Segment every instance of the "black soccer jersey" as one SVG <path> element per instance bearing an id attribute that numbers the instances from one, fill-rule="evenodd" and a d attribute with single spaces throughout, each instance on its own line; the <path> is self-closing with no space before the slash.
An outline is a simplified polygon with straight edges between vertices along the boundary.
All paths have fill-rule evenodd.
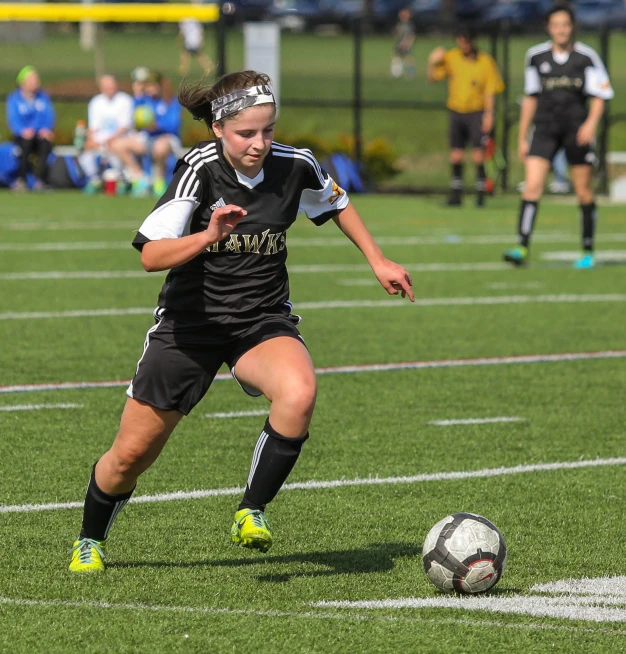
<path id="1" fill-rule="evenodd" d="M 587 118 L 587 97 L 592 96 L 608 100 L 614 96 L 604 63 L 593 49 L 577 41 L 569 53 L 554 53 L 551 40 L 528 49 L 526 56 L 525 81 L 525 95 L 538 96 L 538 103 L 534 121 L 538 124 L 549 124 L 559 129 L 568 128 L 577 129 Z"/>
<path id="2" fill-rule="evenodd" d="M 274 315 L 288 315 L 290 311 L 286 239 L 286 231 L 294 222 L 299 211 L 304 211 L 315 225 L 323 224 L 348 205 L 348 197 L 321 167 L 310 151 L 273 143 L 258 176 L 251 180 L 235 170 L 224 157 L 220 141 L 200 142 L 177 164 L 173 178 L 166 192 L 140 228 L 132 244 L 139 250 L 148 241 L 179 237 L 207 229 L 214 208 L 230 204 L 239 205 L 248 212 L 229 236 L 210 247 L 190 261 L 171 270 L 168 274 L 159 297 L 159 306 L 168 311 L 178 312 L 190 320 L 207 321 L 219 336 L 240 334 L 261 319 Z"/>

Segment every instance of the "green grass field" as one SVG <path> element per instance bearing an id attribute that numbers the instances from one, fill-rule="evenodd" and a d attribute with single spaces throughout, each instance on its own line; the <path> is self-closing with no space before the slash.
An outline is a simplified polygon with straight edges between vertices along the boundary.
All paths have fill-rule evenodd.
<path id="1" fill-rule="evenodd" d="M 602 266 L 585 273 L 570 268 L 579 242 L 577 207 L 546 200 L 541 208 L 531 266 L 518 271 L 499 264 L 502 250 L 513 242 L 516 200 L 496 197 L 484 211 L 443 209 L 438 198 L 360 197 L 354 201 L 389 257 L 407 265 L 414 275 L 417 305 L 387 296 L 367 271 L 362 258 L 331 223 L 317 230 L 302 217 L 289 233 L 293 309 L 303 315 L 302 331 L 317 367 L 332 368 L 319 376 L 319 397 L 308 443 L 290 481 L 310 484 L 308 489 L 284 489 L 269 509 L 277 543 L 268 555 L 251 554 L 229 544 L 229 528 L 248 466 L 264 416 L 216 419 L 206 413 L 264 410 L 268 402 L 247 398 L 233 381 L 219 381 L 175 433 L 159 461 L 142 478 L 135 497 L 152 496 L 152 502 L 130 504 L 120 516 L 108 542 L 108 573 L 98 578 L 74 578 L 67 571 L 69 548 L 80 527 L 81 504 L 91 465 L 112 441 L 125 399 L 124 385 L 103 388 L 27 389 L 26 385 L 124 381 L 133 375 L 163 275 L 144 273 L 129 240 L 151 207 L 151 201 L 61 193 L 1 197 L 0 255 L 0 514 L 0 652 L 464 652 L 626 652 L 626 586 L 624 577 L 600 581 L 591 595 L 547 593 L 536 585 L 563 580 L 624 575 L 625 355 L 624 208 L 602 206 L 597 245 Z M 420 555 L 423 539 L 434 522 L 457 510 L 481 513 L 499 525 L 509 547 L 508 567 L 500 584 L 481 605 L 440 595 L 423 574 Z M 371 367 L 338 375 L 341 367 L 428 361 L 433 367 L 373 371 Z M 499 418 L 520 418 L 517 422 L 435 425 L 431 422 Z M 168 501 L 160 493 L 216 491 Z M 327 604 L 379 600 L 379 605 Z"/>
<path id="2" fill-rule="evenodd" d="M 401 173 L 387 183 L 402 186 L 445 186 L 448 180 L 447 147 L 447 114 L 445 110 L 367 109 L 363 112 L 363 137 L 366 145 L 375 139 L 384 138 L 395 152 Z M 353 44 L 351 35 L 324 36 L 283 32 L 281 39 L 281 97 L 295 99 L 350 100 L 353 93 Z M 426 79 L 426 62 L 428 54 L 437 44 L 452 45 L 451 39 L 444 35 L 419 35 L 414 50 L 417 69 L 415 80 L 392 79 L 389 72 L 392 39 L 384 35 L 367 35 L 363 43 L 363 95 L 366 100 L 389 101 L 424 101 L 445 104 L 446 84 L 429 85 Z M 28 61 L 41 71 L 44 84 L 93 79 L 94 65 L 93 54 L 80 51 L 77 33 L 60 34 L 54 26 L 41 44 L 3 44 L 4 57 L 0 61 L 0 92 L 7 94 L 13 87 L 17 67 Z M 175 25 L 162 30 L 118 32 L 106 31 L 102 40 L 105 68 L 127 80 L 131 69 L 137 65 L 148 65 L 165 73 L 177 87 L 181 77 L 178 71 L 179 57 Z M 353 110 L 287 106 L 280 109 L 279 138 L 288 143 L 301 138 L 316 139 L 333 148 L 340 137 L 351 137 L 353 132 Z M 611 109 L 616 113 L 626 113 L 626 96 L 619 91 L 626 86 L 626 69 L 621 64 L 626 54 L 626 37 L 617 31 L 611 36 L 609 66 L 616 96 Z M 544 33 L 511 38 L 510 67 L 510 95 L 512 106 L 523 92 L 523 58 L 527 48 L 545 39 Z M 58 142 L 71 142 L 76 119 L 86 118 L 86 104 L 58 102 Z M 234 28 L 228 31 L 226 64 L 229 71 L 240 70 L 244 64 L 242 31 Z M 626 150 L 626 122 L 613 125 L 610 134 L 610 150 Z M 513 185 L 522 179 L 522 171 L 515 154 L 518 134 L 514 128 L 511 135 L 510 180 Z M 183 128 L 183 139 L 190 145 L 202 139 L 203 128 L 186 115 Z M 213 28 L 207 27 L 207 52 L 214 57 L 215 47 Z M 599 39 L 596 34 L 584 33 L 580 39 L 599 50 Z M 489 50 L 489 40 L 481 39 L 480 46 Z M 201 72 L 197 66 L 191 74 L 198 76 Z"/>

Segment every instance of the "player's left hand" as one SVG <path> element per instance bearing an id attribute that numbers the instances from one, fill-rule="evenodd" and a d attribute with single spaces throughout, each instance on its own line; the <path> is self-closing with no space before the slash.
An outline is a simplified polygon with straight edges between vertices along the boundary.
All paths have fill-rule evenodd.
<path id="1" fill-rule="evenodd" d="M 482 124 L 481 128 L 484 135 L 490 135 L 493 129 L 494 121 L 493 113 L 485 111 L 482 117 Z"/>
<path id="2" fill-rule="evenodd" d="M 595 126 L 587 121 L 580 126 L 580 127 L 577 133 L 577 145 L 582 146 L 589 145 L 595 138 Z"/>
<path id="3" fill-rule="evenodd" d="M 411 302 L 415 300 L 412 288 L 413 283 L 410 275 L 404 267 L 387 259 L 383 259 L 381 263 L 373 267 L 374 273 L 381 284 L 390 295 L 396 295 L 400 292 L 403 298 L 408 296 Z"/>

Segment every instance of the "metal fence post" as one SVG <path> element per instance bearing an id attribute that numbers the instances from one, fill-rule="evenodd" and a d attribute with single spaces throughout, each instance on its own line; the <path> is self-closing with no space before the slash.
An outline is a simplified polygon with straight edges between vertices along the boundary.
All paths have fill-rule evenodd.
<path id="1" fill-rule="evenodd" d="M 353 89 L 353 127 L 354 149 L 354 155 L 357 165 L 361 164 L 362 158 L 362 106 L 363 102 L 362 97 L 362 24 L 361 17 L 357 17 L 354 21 L 354 34 Z"/>
<path id="2" fill-rule="evenodd" d="M 604 194 L 608 193 L 608 172 L 606 159 L 607 153 L 608 136 L 610 124 L 610 102 L 605 100 L 605 110 L 601 120 L 598 138 L 598 149 L 600 188 L 600 192 Z M 608 61 L 609 55 L 610 28 L 609 24 L 605 22 L 602 26 L 600 34 L 600 55 L 609 73 Z"/>
<path id="3" fill-rule="evenodd" d="M 501 178 L 501 187 L 504 192 L 508 189 L 509 157 L 510 119 L 510 36 L 509 24 L 505 21 L 500 32 L 502 35 L 502 73 L 505 86 L 502 96 L 503 119 L 502 138 L 502 153 L 504 160 L 504 167 Z"/>

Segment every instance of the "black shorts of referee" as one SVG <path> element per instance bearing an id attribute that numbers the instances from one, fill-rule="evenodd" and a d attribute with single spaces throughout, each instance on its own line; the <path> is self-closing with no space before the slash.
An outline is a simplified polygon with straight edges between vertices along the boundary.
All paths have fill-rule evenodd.
<path id="1" fill-rule="evenodd" d="M 474 149 L 484 148 L 486 140 L 486 136 L 482 129 L 483 111 L 464 113 L 460 113 L 449 109 L 449 136 L 450 148 L 464 150 L 468 143 Z"/>

